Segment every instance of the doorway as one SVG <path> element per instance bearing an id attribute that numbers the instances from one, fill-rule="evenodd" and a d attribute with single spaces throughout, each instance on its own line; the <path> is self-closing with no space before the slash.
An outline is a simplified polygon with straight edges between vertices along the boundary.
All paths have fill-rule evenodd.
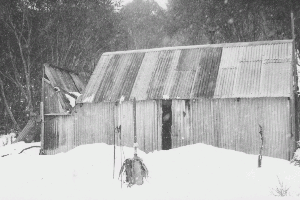
<path id="1" fill-rule="evenodd" d="M 168 150 L 172 148 L 172 140 L 171 136 L 172 126 L 172 100 L 162 100 L 162 150 Z"/>

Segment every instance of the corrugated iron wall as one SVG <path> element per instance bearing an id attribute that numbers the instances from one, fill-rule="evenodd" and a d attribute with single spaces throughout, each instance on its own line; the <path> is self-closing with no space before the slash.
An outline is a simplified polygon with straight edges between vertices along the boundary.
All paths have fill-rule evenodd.
<path id="1" fill-rule="evenodd" d="M 176 148 L 181 146 L 185 146 L 191 144 L 193 144 L 193 136 L 190 134 L 194 131 L 191 131 L 190 107 L 190 103 L 189 100 L 172 100 L 172 131 L 171 135 L 172 141 L 172 148 Z"/>
<path id="2" fill-rule="evenodd" d="M 75 142 L 74 140 L 75 145 L 73 146 L 78 146 L 84 144 L 98 143 L 102 143 L 113 144 L 114 124 L 114 103 L 100 103 L 98 104 L 85 104 L 81 107 L 77 107 L 75 113 L 74 112 L 75 128 L 74 136 Z"/>
<path id="3" fill-rule="evenodd" d="M 62 99 L 59 93 L 55 92 L 53 88 L 49 83 L 45 82 L 44 83 L 44 90 L 45 94 L 44 105 L 44 110 L 45 114 L 52 113 L 62 113 L 63 111 L 62 102 L 63 104 Z"/>
<path id="4" fill-rule="evenodd" d="M 112 145 L 114 141 L 114 133 L 116 145 L 132 147 L 134 142 L 133 121 L 133 105 L 132 101 L 127 101 L 120 104 L 110 103 L 84 104 L 81 108 L 78 104 L 71 116 L 47 116 L 45 124 L 45 137 L 44 141 L 46 154 L 54 154 L 67 151 L 79 145 L 95 143 L 104 143 Z M 137 135 L 139 147 L 142 151 L 149 152 L 161 149 L 161 110 L 160 101 L 156 101 L 141 101 L 137 102 Z M 115 128 L 121 126 L 121 135 Z"/>
<path id="5" fill-rule="evenodd" d="M 191 103 L 191 115 L 193 138 L 193 143 L 202 143 L 210 145 L 217 146 L 217 136 L 214 131 L 214 122 L 213 107 L 213 103 L 211 99 L 206 99 L 202 98 L 202 99 L 191 100 L 190 105 Z"/>
<path id="6" fill-rule="evenodd" d="M 203 143 L 219 147 L 243 152 L 251 154 L 258 154 L 261 143 L 259 132 L 259 125 L 262 125 L 265 142 L 264 145 L 263 155 L 285 159 L 289 159 L 292 155 L 295 146 L 294 137 L 291 126 L 292 121 L 290 113 L 290 98 L 252 98 L 204 99 L 192 100 L 172 100 L 172 148 L 198 143 Z M 47 117 L 45 125 L 45 150 L 47 154 L 54 154 L 60 152 L 64 152 L 82 144 L 99 143 L 113 144 L 114 132 L 116 137 L 116 145 L 132 147 L 134 139 L 133 132 L 133 105 L 132 101 L 125 101 L 120 104 L 110 103 L 85 104 L 81 107 L 77 106 L 74 114 L 70 116 Z M 137 135 L 139 148 L 147 153 L 156 150 L 161 150 L 162 144 L 161 130 L 162 124 L 162 109 L 161 100 L 158 101 L 153 100 L 149 101 L 137 101 Z M 121 135 L 114 128 L 121 125 Z"/>
<path id="7" fill-rule="evenodd" d="M 291 129 L 292 120 L 290 114 L 290 102 L 289 98 L 251 98 L 235 99 L 232 98 L 228 99 L 199 99 L 190 101 L 182 100 L 172 100 L 172 148 L 174 148 L 195 143 L 203 143 L 219 147 L 243 152 L 251 154 L 258 154 L 261 143 L 259 132 L 259 125 L 263 127 L 264 141 L 265 139 L 263 155 L 285 159 L 289 159 L 292 155 L 295 145 L 295 139 Z"/>
<path id="8" fill-rule="evenodd" d="M 289 101 L 288 98 L 258 98 L 256 99 L 215 99 L 214 102 L 215 130 L 218 137 L 218 147 L 240 151 L 252 154 L 258 154 L 261 143 L 259 132 L 259 125 L 262 126 L 265 142 L 263 155 L 280 158 L 289 159 L 291 155 L 293 147 L 292 141 L 294 140 L 291 130 L 291 125 Z"/>
<path id="9" fill-rule="evenodd" d="M 45 119 L 45 130 L 44 145 L 44 149 L 45 153 L 50 155 L 55 154 L 62 152 L 65 152 L 73 148 L 74 148 L 74 116 L 46 116 Z"/>
<path id="10" fill-rule="evenodd" d="M 137 102 L 137 111 L 136 115 L 137 121 L 137 138 L 139 146 L 140 149 L 146 152 L 151 152 L 155 150 L 161 150 L 162 145 L 161 128 L 162 114 L 161 110 L 160 101 L 150 100 L 152 101 L 141 101 Z"/>

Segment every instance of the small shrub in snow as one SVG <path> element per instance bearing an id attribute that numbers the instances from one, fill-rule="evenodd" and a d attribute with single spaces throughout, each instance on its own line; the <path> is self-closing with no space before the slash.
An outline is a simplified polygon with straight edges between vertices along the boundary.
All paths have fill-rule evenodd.
<path id="1" fill-rule="evenodd" d="M 295 166 L 299 166 L 300 168 L 300 143 L 298 140 L 297 144 L 297 148 L 298 147 L 294 154 L 293 159 L 292 158 L 291 163 L 295 165 Z"/>
<path id="2" fill-rule="evenodd" d="M 273 188 L 271 193 L 275 196 L 282 197 L 286 196 L 290 196 L 289 193 L 289 191 L 290 187 L 288 187 L 285 185 L 284 185 L 283 181 L 282 181 L 277 177 L 278 178 L 279 186 L 274 189 L 275 188 Z"/>
<path id="3" fill-rule="evenodd" d="M 0 147 L 3 146 L 7 146 L 5 145 L 11 144 L 16 140 L 17 134 L 15 133 L 9 133 L 11 134 L 3 135 L 0 137 Z"/>

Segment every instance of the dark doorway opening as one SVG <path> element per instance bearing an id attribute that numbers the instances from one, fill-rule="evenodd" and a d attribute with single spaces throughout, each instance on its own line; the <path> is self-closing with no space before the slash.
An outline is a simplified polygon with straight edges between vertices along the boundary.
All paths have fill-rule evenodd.
<path id="1" fill-rule="evenodd" d="M 162 150 L 168 150 L 172 148 L 172 140 L 171 136 L 172 126 L 172 100 L 163 100 L 162 103 Z"/>

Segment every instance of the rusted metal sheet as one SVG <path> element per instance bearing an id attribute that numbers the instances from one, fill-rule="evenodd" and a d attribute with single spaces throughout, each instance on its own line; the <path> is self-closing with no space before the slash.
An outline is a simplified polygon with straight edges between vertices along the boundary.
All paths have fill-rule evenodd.
<path id="1" fill-rule="evenodd" d="M 190 101 L 191 109 L 191 119 L 192 129 L 191 133 L 193 136 L 192 141 L 193 139 L 193 143 L 202 143 L 210 145 L 217 146 L 217 136 L 214 131 L 214 118 L 213 107 L 213 103 L 211 99 L 201 98 L 200 99 L 192 100 Z"/>
<path id="2" fill-rule="evenodd" d="M 219 67 L 222 53 L 222 48 L 207 48 L 205 49 L 201 49 L 201 53 L 199 55 L 199 66 L 197 66 L 196 70 L 197 70 L 194 81 L 193 86 L 192 94 L 189 96 L 192 98 L 206 97 L 211 98 L 213 97 L 216 85 L 217 77 L 219 71 Z"/>
<path id="3" fill-rule="evenodd" d="M 51 118 L 45 118 L 45 126 L 44 145 L 44 149 L 45 153 L 50 155 L 55 154 L 57 150 L 59 147 L 59 135 L 60 131 L 59 130 L 61 126 L 60 121 L 60 117 L 55 117 Z"/>
<path id="4" fill-rule="evenodd" d="M 174 68 L 174 64 L 171 64 L 177 61 L 179 56 L 175 56 L 181 52 L 175 51 L 161 51 L 157 60 L 155 70 L 151 78 L 150 84 L 147 90 L 148 98 L 151 99 L 162 99 L 164 95 L 168 95 L 168 90 L 167 92 L 168 84 L 168 77 L 170 73 L 172 65 Z"/>
<path id="5" fill-rule="evenodd" d="M 81 93 L 85 87 L 85 83 L 80 79 L 78 75 L 72 72 L 56 67 L 45 64 L 45 74 L 48 79 L 43 79 L 44 85 L 43 83 L 44 98 L 45 114 L 65 113 L 71 110 L 71 106 L 69 102 L 64 93 L 65 92 L 77 92 Z M 58 92 L 54 91 L 54 86 L 59 88 Z"/>
<path id="6" fill-rule="evenodd" d="M 85 86 L 83 81 L 81 81 L 78 75 L 74 73 L 55 67 L 51 67 L 50 65 L 45 65 L 45 73 L 51 83 L 52 86 L 61 88 L 69 92 L 82 92 Z"/>
<path id="7" fill-rule="evenodd" d="M 50 116 L 52 117 L 47 116 L 46 118 L 45 116 L 45 131 L 44 146 L 44 150 L 46 154 L 51 155 L 58 154 L 56 153 L 66 152 L 71 149 L 75 147 L 73 143 L 74 127 L 74 116 Z"/>
<path id="8" fill-rule="evenodd" d="M 75 84 L 78 91 L 78 92 L 82 94 L 84 89 L 85 89 L 86 85 L 85 81 L 80 78 L 81 77 L 72 73 L 70 73 L 70 77 L 71 76 L 74 83 Z"/>
<path id="9" fill-rule="evenodd" d="M 94 99 L 93 102 L 110 101 L 115 101 L 124 95 L 125 101 L 129 99 L 134 83 L 142 61 L 145 54 L 127 54 L 125 55 L 115 55 L 110 61 L 104 73 L 103 78 L 96 81 L 100 81 L 100 84 Z"/>
<path id="10" fill-rule="evenodd" d="M 217 80 L 217 85 L 214 94 L 214 98 L 253 97 L 287 97 L 291 96 L 292 64 L 292 43 L 279 42 L 277 43 L 273 43 L 260 45 L 229 47 L 223 48 L 223 52 L 220 64 L 220 67 Z"/>
<path id="11" fill-rule="evenodd" d="M 144 58 L 141 64 L 139 72 L 137 76 L 131 93 L 131 97 L 129 98 L 133 99 L 135 97 L 137 101 L 142 100 L 144 100 L 148 98 L 147 91 L 151 82 L 151 78 L 153 75 L 154 71 L 156 67 L 155 63 L 157 62 L 160 52 L 149 52 L 151 53 L 146 53 Z"/>
<path id="12" fill-rule="evenodd" d="M 100 86 L 101 82 L 101 81 L 98 80 L 102 80 L 105 73 L 112 57 L 112 55 L 102 55 L 100 58 L 99 62 L 97 64 L 94 71 L 91 76 L 89 81 L 85 89 L 85 93 L 76 100 L 80 103 L 89 103 L 93 102 L 96 94 Z"/>
<path id="13" fill-rule="evenodd" d="M 259 125 L 262 125 L 265 142 L 264 147 L 264 155 L 279 158 L 288 159 L 291 153 L 289 149 L 294 139 L 291 134 L 291 124 L 289 102 L 288 98 L 252 98 L 248 99 L 214 99 L 214 123 L 215 133 L 217 136 L 216 142 L 218 147 L 240 151 L 251 154 L 258 154 L 261 142 L 259 132 Z"/>
<path id="14" fill-rule="evenodd" d="M 210 98 L 261 97 L 286 97 L 291 94 L 290 90 L 286 90 L 287 86 L 291 79 L 291 68 L 289 64 L 292 58 L 292 41 L 272 41 L 266 42 L 195 46 L 134 51 L 107 53 L 102 56 L 92 76 L 85 93 L 79 102 L 85 102 L 118 101 L 122 95 L 127 100 L 136 97 L 137 100 L 162 99 L 168 98 L 173 99 L 194 99 L 204 97 Z M 284 82 L 278 90 L 272 88 L 276 88 L 276 83 L 275 79 L 279 79 Z"/>

